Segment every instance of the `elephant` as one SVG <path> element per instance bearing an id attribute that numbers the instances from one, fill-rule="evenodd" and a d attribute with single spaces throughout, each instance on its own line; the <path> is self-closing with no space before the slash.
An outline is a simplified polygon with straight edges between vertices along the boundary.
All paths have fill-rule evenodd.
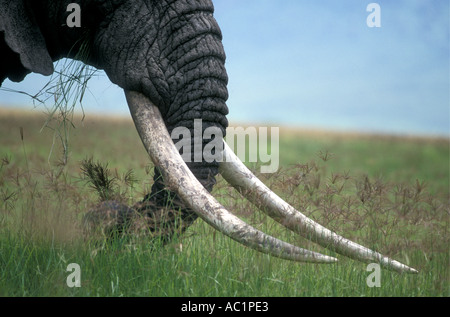
<path id="1" fill-rule="evenodd" d="M 221 138 L 223 145 L 214 150 L 227 160 L 183 160 L 170 135 L 177 126 L 193 130 L 195 119 L 201 119 L 203 131 L 211 127 L 225 136 L 227 125 L 228 76 L 225 67 L 226 56 L 222 42 L 222 33 L 215 19 L 212 0 L 58 0 L 0 0 L 0 47 L 3 57 L 0 67 L 0 85 L 6 78 L 18 82 L 31 72 L 47 75 L 53 74 L 53 62 L 64 57 L 79 60 L 98 69 L 104 70 L 111 82 L 123 88 L 138 133 L 155 167 L 154 183 L 150 194 L 145 197 L 141 209 L 156 219 L 158 211 L 170 201 L 173 207 L 164 225 L 188 227 L 199 217 L 217 230 L 248 247 L 284 259 L 303 262 L 334 263 L 338 259 L 292 245 L 259 231 L 231 213 L 210 194 L 218 174 L 264 212 L 289 229 L 337 253 L 367 263 L 375 262 L 388 269 L 400 272 L 414 273 L 418 271 L 349 240 L 325 228 L 286 203 L 261 182 L 235 155 Z M 69 26 L 72 2 L 76 2 L 81 13 L 79 26 Z M 134 209 L 109 202 L 115 208 L 122 208 L 122 214 L 132 213 Z M 203 140 L 201 151 L 212 138 Z M 182 220 L 175 223 L 174 214 Z"/>

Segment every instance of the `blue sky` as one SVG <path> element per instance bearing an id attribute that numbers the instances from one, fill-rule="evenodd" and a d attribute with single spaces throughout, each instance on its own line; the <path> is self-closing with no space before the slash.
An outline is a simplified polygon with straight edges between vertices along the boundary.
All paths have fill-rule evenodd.
<path id="1" fill-rule="evenodd" d="M 227 69 L 229 77 L 229 118 L 231 122 L 247 122 L 338 130 L 408 134 L 449 135 L 449 91 L 450 87 L 449 42 L 449 2 L 445 0 L 415 0 L 377 1 L 381 8 L 381 28 L 369 28 L 366 23 L 367 16 L 366 7 L 372 1 L 352 0 L 319 0 L 313 1 L 291 0 L 215 0 L 215 16 L 222 30 L 227 58 Z M 87 112 L 106 112 L 129 115 L 123 92 L 110 82 L 104 74 L 90 81 L 90 90 L 95 96 L 87 96 L 83 105 Z M 3 87 L 35 93 L 48 79 L 39 75 L 29 75 L 23 83 L 17 84 L 5 80 Z M 23 105 L 30 108 L 31 100 L 25 96 L 0 91 L 0 104 Z"/>

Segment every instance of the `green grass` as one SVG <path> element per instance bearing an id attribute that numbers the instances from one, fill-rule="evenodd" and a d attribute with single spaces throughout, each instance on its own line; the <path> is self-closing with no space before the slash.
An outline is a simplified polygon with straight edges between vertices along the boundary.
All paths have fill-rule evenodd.
<path id="1" fill-rule="evenodd" d="M 447 139 L 407 138 L 281 130 L 280 139 L 281 170 L 278 174 L 261 176 L 273 189 L 301 211 L 333 230 L 419 270 L 419 275 L 402 275 L 382 269 L 381 288 L 368 288 L 366 265 L 337 255 L 340 263 L 333 265 L 303 264 L 282 260 L 250 250 L 224 236 L 199 220 L 183 235 L 163 248 L 148 237 L 125 237 L 100 245 L 84 235 L 81 226 L 82 216 L 99 201 L 98 196 L 82 177 L 81 162 L 92 157 L 96 161 L 106 163 L 130 205 L 143 197 L 152 183 L 152 167 L 130 119 L 101 119 L 88 115 L 84 122 L 74 121 L 76 128 L 70 132 L 69 151 L 64 151 L 50 128 L 38 133 L 47 118 L 37 111 L 30 113 L 14 112 L 2 110 L 0 114 L 0 296 L 449 296 L 448 224 L 449 206 L 449 143 Z M 289 232 L 264 215 L 257 212 L 220 178 L 214 193 L 224 205 L 257 228 L 291 243 L 330 255 L 337 256 Z M 68 263 L 79 263 L 81 270 L 81 288 L 69 288 L 66 283 Z M 133 170 L 137 182 L 128 187 L 125 180 L 128 170 Z M 324 161 L 324 153 L 331 153 L 331 159 Z M 19 128 L 23 127 L 23 141 Z"/>
<path id="2" fill-rule="evenodd" d="M 216 236 L 201 224 L 194 230 L 203 237 L 183 239 L 183 251 L 179 252 L 170 247 L 161 248 L 151 248 L 150 242 L 144 239 L 134 246 L 130 246 L 117 241 L 105 249 L 98 252 L 84 245 L 78 244 L 59 245 L 48 241 L 28 241 L 24 239 L 3 236 L 0 242 L 2 249 L 1 261 L 2 265 L 1 295 L 16 296 L 194 296 L 437 296 L 446 295 L 445 266 L 441 262 L 445 262 L 445 256 L 441 254 L 432 259 L 426 259 L 418 252 L 412 253 L 410 261 L 414 263 L 426 263 L 419 275 L 404 275 L 383 271 L 381 288 L 367 288 L 366 281 L 369 273 L 365 271 L 365 266 L 351 261 L 332 266 L 300 264 L 276 259 L 244 248 L 227 239 Z M 67 265 L 74 262 L 81 266 L 81 288 L 68 288 L 65 282 L 68 275 L 66 271 Z"/>

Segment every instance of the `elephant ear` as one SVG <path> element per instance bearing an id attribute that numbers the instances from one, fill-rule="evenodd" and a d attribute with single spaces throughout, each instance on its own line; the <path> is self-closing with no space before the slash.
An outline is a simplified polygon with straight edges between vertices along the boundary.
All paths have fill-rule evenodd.
<path id="1" fill-rule="evenodd" d="M 45 75 L 49 75 L 53 73 L 53 62 L 47 49 L 45 40 L 34 18 L 22 0 L 17 0 L 13 1 L 7 0 L 0 0 L 0 46 L 2 50 L 6 50 L 5 55 L 12 59 L 7 61 L 3 67 L 0 67 L 0 83 L 5 77 L 9 77 L 12 81 L 21 81 L 29 71 Z"/>

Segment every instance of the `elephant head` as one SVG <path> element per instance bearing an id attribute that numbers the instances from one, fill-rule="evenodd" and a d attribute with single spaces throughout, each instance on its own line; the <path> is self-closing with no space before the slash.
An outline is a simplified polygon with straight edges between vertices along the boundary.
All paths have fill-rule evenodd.
<path id="1" fill-rule="evenodd" d="M 63 57 L 74 58 L 105 71 L 111 81 L 124 89 L 129 107 L 138 132 L 155 166 L 155 182 L 146 200 L 152 200 L 156 206 L 164 206 L 168 199 L 175 201 L 182 220 L 189 225 L 198 216 L 223 233 L 243 244 L 257 250 L 290 260 L 326 263 L 336 262 L 335 258 L 299 248 L 267 235 L 247 224 L 226 210 L 210 193 L 215 182 L 214 178 L 219 172 L 231 184 L 262 210 L 288 228 L 321 245 L 349 257 L 366 262 L 376 262 L 395 271 L 414 273 L 418 271 L 346 239 L 334 233 L 308 218 L 283 201 L 254 176 L 232 152 L 225 143 L 216 149 L 224 160 L 183 160 L 170 135 L 175 128 L 182 127 L 193 130 L 195 119 L 202 119 L 202 129 L 214 128 L 224 137 L 227 126 L 227 74 L 224 66 L 225 55 L 221 40 L 221 31 L 213 16 L 213 6 L 210 0 L 78 0 L 81 16 L 81 27 L 68 27 L 67 20 L 69 15 L 68 6 L 74 0 L 20 0 L 14 1 L 0 0 L 0 49 L 5 57 L 0 67 L 0 84 L 6 78 L 19 82 L 31 71 L 49 76 L 53 71 L 53 62 Z M 87 54 L 76 54 L 82 47 L 87 49 Z M 203 147 L 210 140 L 204 140 Z"/>

